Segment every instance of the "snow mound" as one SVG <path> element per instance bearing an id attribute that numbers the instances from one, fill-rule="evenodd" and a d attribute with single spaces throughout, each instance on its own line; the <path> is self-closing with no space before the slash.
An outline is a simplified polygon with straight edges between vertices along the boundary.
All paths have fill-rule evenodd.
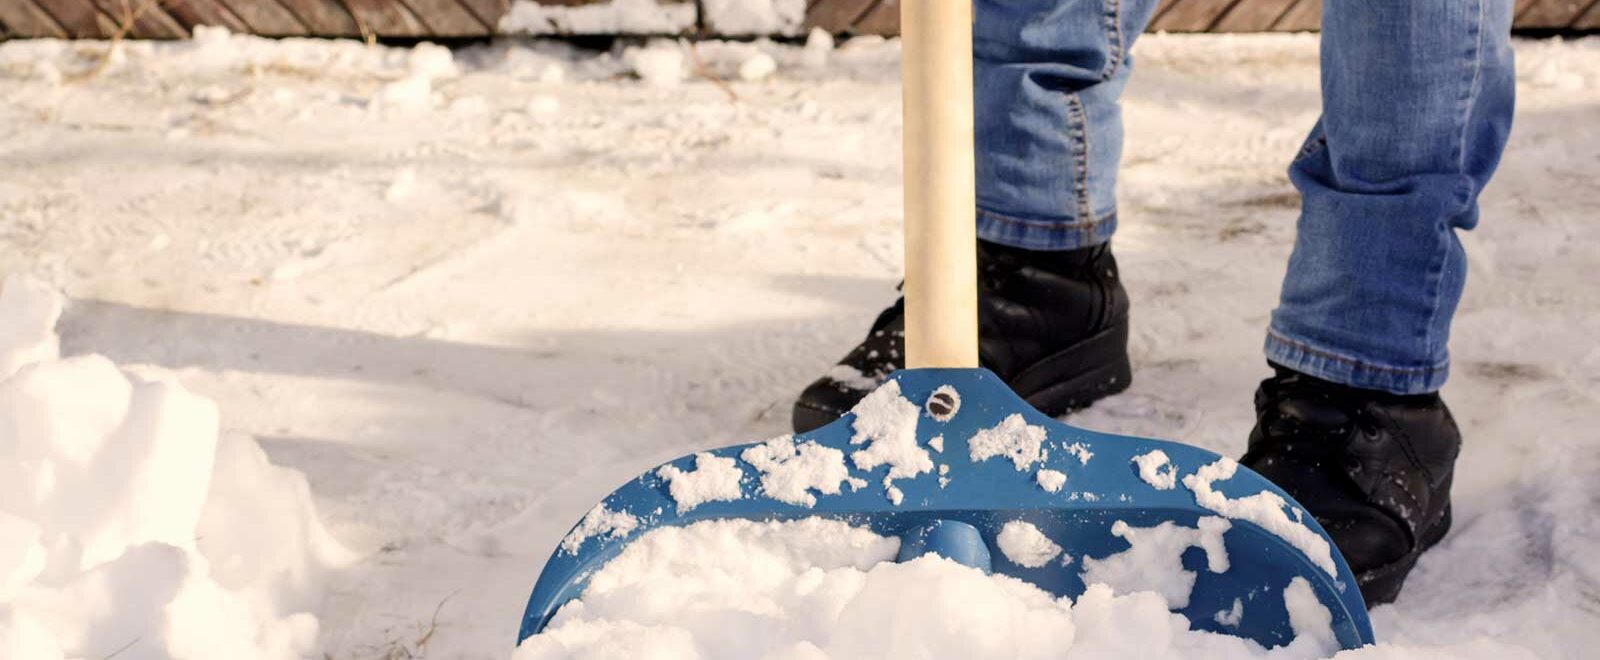
<path id="1" fill-rule="evenodd" d="M 1193 630 L 1160 594 L 1147 591 L 1124 594 L 1094 583 L 1077 599 L 1056 598 L 1026 582 L 998 574 L 989 575 L 933 555 L 894 564 L 899 542 L 838 521 L 811 518 L 788 522 L 717 520 L 653 530 L 633 540 L 619 555 L 594 574 L 583 596 L 560 608 L 545 631 L 524 641 L 512 660 L 549 660 L 575 658 L 758 658 L 762 659 L 949 658 L 1090 658 L 1303 659 L 1334 654 L 1328 614 L 1303 580 L 1279 593 L 1257 596 L 1285 599 L 1297 637 L 1291 644 L 1269 650 L 1242 638 Z M 1496 645 L 1477 641 L 1467 646 L 1412 651 L 1401 647 L 1375 647 L 1334 655 L 1338 659 L 1438 657 L 1495 657 Z M 1011 535 L 1028 537 L 1030 549 L 1043 535 L 1019 522 Z M 1228 521 L 1213 517 L 1213 526 L 1226 526 Z"/>
<path id="2" fill-rule="evenodd" d="M 289 659 L 310 653 L 317 633 L 317 619 L 306 612 L 319 605 L 322 574 L 353 559 L 318 523 L 303 476 L 269 464 L 253 440 L 239 435 L 219 439 L 217 406 L 158 375 L 134 375 L 95 355 L 60 359 L 52 326 L 63 306 L 59 296 L 41 284 L 12 276 L 0 292 L 0 353 L 8 375 L 0 384 L 0 649 L 6 657 L 38 659 L 77 657 Z"/>

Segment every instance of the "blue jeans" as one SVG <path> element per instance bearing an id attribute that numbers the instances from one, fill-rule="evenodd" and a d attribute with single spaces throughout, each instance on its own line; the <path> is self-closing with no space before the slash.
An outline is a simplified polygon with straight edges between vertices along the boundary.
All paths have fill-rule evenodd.
<path id="1" fill-rule="evenodd" d="M 1478 196 L 1496 167 L 1508 135 L 1513 112 L 1514 68 L 1509 36 L 1513 0 L 1325 0 L 1322 32 L 1322 116 L 1290 166 L 1290 178 L 1303 197 L 1296 241 L 1266 342 L 1267 359 L 1300 372 L 1352 386 L 1404 394 L 1438 391 L 1448 375 L 1448 330 L 1465 281 L 1466 260 L 1455 232 L 1476 226 Z M 1064 250 L 1106 242 L 1116 229 L 1115 183 L 1123 136 L 1118 99 L 1131 69 L 1130 47 L 1150 18 L 1156 0 L 977 0 L 974 33 L 977 129 L 978 233 L 986 240 L 1029 249 Z"/>

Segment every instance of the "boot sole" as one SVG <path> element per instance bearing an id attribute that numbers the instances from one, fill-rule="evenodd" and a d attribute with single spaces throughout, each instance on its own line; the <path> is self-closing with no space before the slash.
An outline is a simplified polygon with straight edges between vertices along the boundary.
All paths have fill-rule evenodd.
<path id="1" fill-rule="evenodd" d="M 1448 503 L 1439 522 L 1424 534 L 1417 549 L 1401 559 L 1386 565 L 1357 574 L 1356 580 L 1368 607 L 1394 602 L 1401 590 L 1407 577 L 1423 553 L 1432 548 L 1444 538 L 1452 525 L 1452 508 Z"/>
<path id="2" fill-rule="evenodd" d="M 1103 398 L 1125 391 L 1131 385 L 1132 371 L 1127 352 L 1129 325 L 1125 318 L 1121 323 L 1100 332 L 1069 348 L 1041 360 L 1011 379 L 1008 385 L 1031 405 L 1045 414 L 1056 417 L 1080 410 Z"/>

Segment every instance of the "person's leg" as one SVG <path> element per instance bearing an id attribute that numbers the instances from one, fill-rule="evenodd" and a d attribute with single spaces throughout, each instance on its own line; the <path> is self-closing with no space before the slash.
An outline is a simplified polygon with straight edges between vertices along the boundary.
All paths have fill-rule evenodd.
<path id="1" fill-rule="evenodd" d="M 1403 394 L 1435 392 L 1443 385 L 1448 371 L 1447 343 L 1452 318 L 1464 284 L 1467 264 L 1456 231 L 1471 229 L 1478 221 L 1477 198 L 1498 162 L 1512 122 L 1514 73 L 1509 35 L 1512 0 L 1412 0 L 1405 2 L 1325 2 L 1322 41 L 1323 116 L 1289 171 L 1303 198 L 1298 235 L 1265 345 L 1268 359 L 1299 372 L 1351 386 Z"/>
<path id="2" fill-rule="evenodd" d="M 1064 250 L 1105 243 L 1116 226 L 1115 182 L 1122 149 L 1123 131 L 1119 99 L 1132 68 L 1131 47 L 1150 19 L 1156 0 L 977 0 L 974 45 L 976 87 L 978 232 L 981 239 L 1013 247 L 1035 250 Z"/>
<path id="3" fill-rule="evenodd" d="M 1122 127 L 1118 100 L 1132 63 L 1127 51 L 1148 20 L 1156 0 L 976 0 L 974 25 L 980 340 L 980 360 L 1034 406 L 1049 414 L 1060 415 L 1127 388 L 1131 375 L 1127 356 L 1128 302 L 1107 243 L 1115 226 L 1114 182 L 1121 150 Z M 792 422 L 797 433 L 813 429 L 841 416 L 893 371 L 903 366 L 903 312 L 898 302 L 880 315 L 862 342 L 797 397 Z"/>
<path id="4" fill-rule="evenodd" d="M 1276 373 L 1256 393 L 1257 424 L 1242 462 L 1285 489 L 1325 527 L 1349 564 L 1369 605 L 1394 600 L 1419 555 L 1441 539 L 1450 527 L 1450 490 L 1461 439 L 1456 423 L 1437 392 L 1447 376 L 1449 327 L 1464 284 L 1466 261 L 1455 232 L 1472 228 L 1478 220 L 1477 198 L 1499 160 L 1511 123 L 1515 79 L 1509 40 L 1512 0 L 1422 0 L 1371 2 L 1336 0 L 1324 3 L 1322 46 L 1323 117 L 1289 170 L 1303 198 L 1298 236 L 1265 346 Z"/>

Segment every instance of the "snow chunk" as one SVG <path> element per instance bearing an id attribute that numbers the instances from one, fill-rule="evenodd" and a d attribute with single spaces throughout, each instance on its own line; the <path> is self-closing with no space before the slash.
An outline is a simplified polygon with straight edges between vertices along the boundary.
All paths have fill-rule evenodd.
<path id="1" fill-rule="evenodd" d="M 992 428 L 978 431 L 969 441 L 970 458 L 974 462 L 980 462 L 995 456 L 1005 456 L 1010 458 L 1018 471 L 1025 471 L 1031 466 L 1043 460 L 1042 444 L 1047 435 L 1045 427 L 1027 424 L 1021 414 L 1012 414 Z"/>
<path id="2" fill-rule="evenodd" d="M 1087 465 L 1094 455 L 1086 446 L 1081 443 L 1073 443 L 1062 448 L 1069 454 L 1077 458 L 1081 465 Z"/>
<path id="3" fill-rule="evenodd" d="M 603 503 L 593 508 L 583 519 L 563 540 L 560 545 L 561 550 L 568 554 L 575 554 L 586 539 L 603 535 L 612 538 L 623 537 L 635 530 L 640 522 L 634 515 L 621 511 L 609 511 Z"/>
<path id="4" fill-rule="evenodd" d="M 1136 457 L 1132 460 L 1138 467 L 1141 478 L 1147 483 L 1159 490 L 1170 490 L 1176 487 L 1177 475 L 1176 467 L 1170 463 L 1169 457 L 1163 451 L 1158 449 Z"/>
<path id="5" fill-rule="evenodd" d="M 641 80 L 650 85 L 663 88 L 677 87 L 684 79 L 687 72 L 683 48 L 675 42 L 666 40 L 654 40 L 643 47 L 629 47 L 624 50 L 622 59 Z"/>
<path id="6" fill-rule="evenodd" d="M 1056 470 L 1046 469 L 1040 469 L 1035 476 L 1036 481 L 1041 488 L 1050 493 L 1055 493 L 1060 492 L 1067 480 L 1065 473 Z"/>
<path id="7" fill-rule="evenodd" d="M 1048 538 L 1033 524 L 1021 521 L 1010 521 L 1005 524 L 997 536 L 997 544 L 1006 558 L 1016 564 L 1030 568 L 1037 568 L 1043 566 L 1062 553 L 1063 549 Z"/>
<path id="8" fill-rule="evenodd" d="M 857 489 L 867 486 L 865 481 L 850 477 L 842 451 L 809 441 L 796 446 L 791 435 L 784 435 L 744 450 L 739 457 L 762 473 L 761 484 L 762 492 L 767 496 L 787 503 L 809 507 L 816 505 L 816 497 L 807 491 L 813 490 L 826 495 L 840 494 L 842 484 L 847 483 Z"/>
<path id="9" fill-rule="evenodd" d="M 854 414 L 852 444 L 869 443 L 866 448 L 852 453 L 851 457 L 856 469 L 871 470 L 881 465 L 890 467 L 885 483 L 886 488 L 894 478 L 911 478 L 933 470 L 933 464 L 929 452 L 918 445 L 916 435 L 919 412 L 916 406 L 903 397 L 898 381 L 889 381 L 861 400 L 852 410 Z"/>
<path id="10" fill-rule="evenodd" d="M 743 474 L 733 458 L 721 457 L 708 453 L 700 453 L 695 456 L 695 471 L 687 472 L 670 465 L 664 466 L 657 471 L 658 476 L 668 483 L 670 496 L 676 501 L 678 514 L 684 513 L 703 503 L 714 501 L 730 501 L 739 499 L 742 495 L 740 485 Z"/>
<path id="11" fill-rule="evenodd" d="M 1243 614 L 1243 601 L 1235 597 L 1232 606 L 1229 610 L 1218 611 L 1213 618 L 1220 625 L 1236 628 L 1242 620 Z"/>
<path id="12" fill-rule="evenodd" d="M 765 79 L 777 71 L 777 63 L 769 54 L 758 52 L 741 62 L 738 71 L 738 75 L 741 80 L 748 81 L 757 81 Z"/>
<path id="13" fill-rule="evenodd" d="M 802 53 L 802 65 L 809 69 L 818 70 L 826 68 L 830 56 L 835 46 L 835 41 L 831 33 L 820 27 L 813 27 L 808 34 Z"/>
<path id="14" fill-rule="evenodd" d="M 1297 639 L 1309 639 L 1314 640 L 1323 656 L 1331 655 L 1338 650 L 1339 646 L 1331 628 L 1332 614 L 1318 599 L 1313 588 L 1305 578 L 1296 576 L 1285 589 L 1283 595 L 1285 606 L 1289 616 L 1291 627 Z"/>
<path id="15" fill-rule="evenodd" d="M 1239 466 L 1233 459 L 1224 457 L 1183 478 L 1182 483 L 1194 493 L 1196 501 L 1200 506 L 1231 519 L 1248 521 L 1279 537 L 1306 555 L 1312 562 L 1331 576 L 1336 576 L 1337 572 L 1328 541 L 1297 520 L 1292 520 L 1286 512 L 1287 502 L 1275 493 L 1266 490 L 1244 498 L 1229 498 L 1212 488 L 1213 482 L 1231 479 Z"/>
<path id="16" fill-rule="evenodd" d="M 1181 555 L 1190 547 L 1201 547 L 1205 552 L 1209 570 L 1214 573 L 1226 572 L 1230 564 L 1222 536 L 1232 526 L 1228 520 L 1216 516 L 1198 520 L 1198 528 L 1183 527 L 1169 521 L 1152 528 L 1134 528 L 1119 520 L 1112 525 L 1112 533 L 1128 541 L 1131 546 L 1128 550 L 1100 559 L 1085 557 L 1083 578 L 1086 584 L 1105 584 L 1119 593 L 1151 591 L 1161 594 L 1172 609 L 1186 608 L 1197 576 L 1182 567 Z"/>
<path id="17" fill-rule="evenodd" d="M 929 440 L 928 445 L 934 452 L 941 453 L 944 451 L 944 439 L 942 435 L 938 436 L 935 436 Z"/>

